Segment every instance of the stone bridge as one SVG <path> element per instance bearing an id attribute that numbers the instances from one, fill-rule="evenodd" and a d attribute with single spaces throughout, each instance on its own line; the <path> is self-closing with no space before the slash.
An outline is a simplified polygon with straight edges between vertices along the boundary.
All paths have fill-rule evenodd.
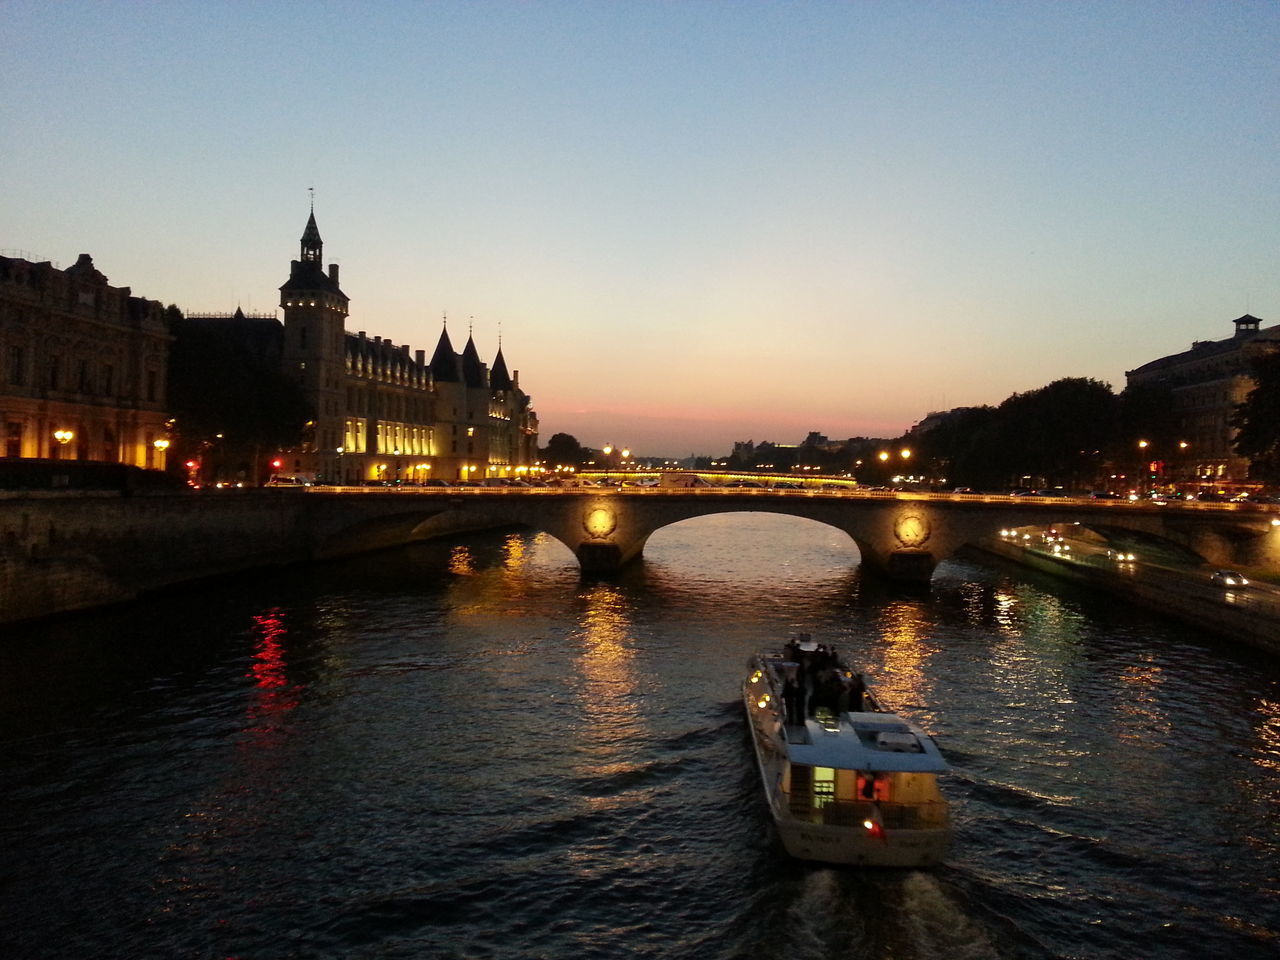
<path id="1" fill-rule="evenodd" d="M 683 520 L 715 513 L 761 511 L 808 518 L 844 530 L 858 546 L 864 564 L 897 579 L 927 580 L 937 564 L 965 544 L 981 542 L 1004 528 L 1080 523 L 1101 531 L 1127 530 L 1177 543 L 1216 565 L 1280 572 L 1280 510 L 1237 504 L 1132 504 L 1120 501 L 1079 501 L 975 495 L 915 494 L 818 489 L 663 489 L 316 488 L 218 493 L 0 492 L 0 624 L 124 601 L 167 586 L 260 567 L 355 554 L 464 531 L 519 525 L 544 531 L 567 545 L 587 573 L 613 571 L 640 555 L 648 538 L 658 529 Z"/>
<path id="2" fill-rule="evenodd" d="M 1280 570 L 1280 512 L 1274 507 L 1243 504 L 1151 503 L 1103 500 L 814 489 L 683 489 L 607 488 L 439 489 L 310 490 L 301 495 L 308 505 L 316 555 L 323 557 L 383 547 L 458 530 L 507 525 L 534 527 L 558 539 L 574 553 L 585 573 L 612 572 L 640 555 L 648 538 L 659 528 L 691 518 L 726 512 L 767 512 L 808 518 L 845 531 L 857 545 L 864 564 L 894 579 L 927 581 L 936 565 L 965 545 L 996 535 L 1001 528 L 1079 523 L 1099 531 L 1131 531 L 1177 544 L 1215 565 Z"/>

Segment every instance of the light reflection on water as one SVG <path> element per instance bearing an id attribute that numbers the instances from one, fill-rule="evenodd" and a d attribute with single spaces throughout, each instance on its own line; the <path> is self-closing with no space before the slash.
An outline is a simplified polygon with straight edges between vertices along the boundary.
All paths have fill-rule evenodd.
<path id="1" fill-rule="evenodd" d="M 613 581 L 583 582 L 566 548 L 548 537 L 505 534 L 435 545 L 159 602 L 143 616 L 99 617 L 75 629 L 28 632 L 0 653 L 0 770 L 14 787 L 0 799 L 13 893 L 0 908 L 0 936 L 30 956 L 56 941 L 67 955 L 145 955 L 541 957 L 936 957 L 1264 957 L 1276 946 L 1274 864 L 1280 852 L 1280 692 L 1274 670 L 1189 631 L 1072 591 L 961 561 L 943 565 L 929 593 L 880 584 L 856 571 L 857 552 L 843 533 L 792 518 L 737 514 L 678 524 L 651 537 L 643 562 Z M 758 792 L 737 697 L 746 656 L 798 630 L 836 644 L 883 698 L 932 729 L 955 770 L 945 783 L 958 831 L 952 859 L 941 871 L 869 874 L 793 864 L 778 852 Z M 180 645 L 162 624 L 188 622 Z"/>

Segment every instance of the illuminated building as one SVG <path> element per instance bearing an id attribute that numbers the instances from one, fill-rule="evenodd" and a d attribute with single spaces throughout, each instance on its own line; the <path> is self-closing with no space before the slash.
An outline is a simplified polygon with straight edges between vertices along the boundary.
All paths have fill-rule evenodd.
<path id="1" fill-rule="evenodd" d="M 444 328 L 429 362 L 424 351 L 361 332 L 346 333 L 349 299 L 340 288 L 337 264 L 322 269 L 323 243 L 312 211 L 300 242 L 300 259 L 292 261 L 289 278 L 279 290 L 283 312 L 283 362 L 285 370 L 297 378 L 313 408 L 315 417 L 299 449 L 282 452 L 282 472 L 352 483 L 371 481 L 420 482 L 429 479 L 479 479 L 520 474 L 536 462 L 538 424 L 529 396 L 520 389 L 517 373 L 509 374 L 500 346 L 492 367 L 484 364 L 470 335 L 462 354 L 456 353 Z"/>
<path id="2" fill-rule="evenodd" d="M 7 458 L 43 458 L 118 463 L 163 470 L 169 441 L 166 428 L 166 368 L 170 337 L 162 304 L 133 296 L 129 287 L 112 287 L 87 254 L 81 254 L 74 265 L 64 270 L 51 263 L 0 256 L 0 358 L 4 365 L 0 388 L 3 440 L 0 456 Z"/>
<path id="3" fill-rule="evenodd" d="M 1262 329 L 1260 319 L 1247 314 L 1234 320 L 1235 335 L 1224 340 L 1195 342 L 1188 351 L 1153 360 L 1125 374 L 1129 386 L 1155 385 L 1168 387 L 1180 434 L 1179 441 L 1187 446 L 1176 451 L 1150 450 L 1150 455 L 1167 463 L 1167 480 L 1229 485 L 1247 479 L 1250 461 L 1234 452 L 1235 431 L 1230 422 L 1236 406 L 1243 402 L 1254 384 L 1250 371 L 1251 359 L 1263 352 L 1280 348 L 1280 324 Z"/>

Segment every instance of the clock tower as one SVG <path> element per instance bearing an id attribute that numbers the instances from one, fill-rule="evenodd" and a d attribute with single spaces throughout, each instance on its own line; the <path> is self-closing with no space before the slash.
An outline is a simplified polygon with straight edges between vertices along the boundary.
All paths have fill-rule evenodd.
<path id="1" fill-rule="evenodd" d="M 282 455 L 286 462 L 280 469 L 285 473 L 299 472 L 313 476 L 334 477 L 337 469 L 338 448 L 343 445 L 344 431 L 343 384 L 344 380 L 345 326 L 349 301 L 338 285 L 338 264 L 330 264 L 326 273 L 322 266 L 323 245 L 312 209 L 300 242 L 300 258 L 291 262 L 289 279 L 280 289 L 284 333 L 283 368 L 299 382 L 314 412 L 313 427 L 307 431 L 297 453 Z"/>

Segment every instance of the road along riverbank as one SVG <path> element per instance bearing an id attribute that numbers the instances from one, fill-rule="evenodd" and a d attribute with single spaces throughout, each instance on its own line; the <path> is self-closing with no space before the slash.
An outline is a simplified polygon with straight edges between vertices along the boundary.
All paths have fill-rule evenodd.
<path id="1" fill-rule="evenodd" d="M 987 538 L 977 545 L 976 550 L 1067 581 L 1091 587 L 1130 601 L 1146 609 L 1172 617 L 1268 652 L 1280 653 L 1280 618 L 1271 606 L 1243 592 L 1203 592 L 1185 576 L 1171 576 L 1170 571 L 1150 572 L 1134 569 L 1121 576 L 1115 569 L 1077 562 L 1069 558 L 1012 543 L 998 538 Z"/>

